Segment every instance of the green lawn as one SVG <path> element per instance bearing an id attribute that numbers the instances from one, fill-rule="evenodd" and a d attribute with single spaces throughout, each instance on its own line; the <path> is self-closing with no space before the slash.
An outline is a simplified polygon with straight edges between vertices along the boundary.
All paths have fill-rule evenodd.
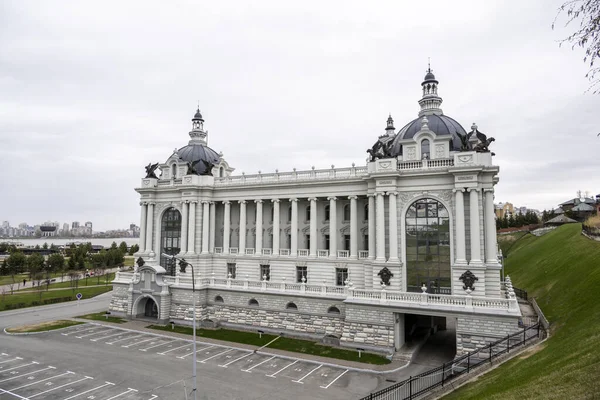
<path id="1" fill-rule="evenodd" d="M 104 312 L 100 312 L 98 313 L 88 314 L 80 316 L 74 317 L 77 318 L 101 321 L 105 322 L 118 323 L 119 324 L 127 322 L 125 319 L 108 315 Z"/>
<path id="2" fill-rule="evenodd" d="M 359 360 L 357 351 L 343 349 L 322 345 L 312 341 L 281 337 L 267 347 L 269 348 L 333 358 L 379 365 L 391 363 L 388 359 L 380 355 L 363 352 Z M 259 347 L 264 345 L 277 337 L 275 335 L 263 334 L 261 339 L 257 333 L 224 329 L 213 330 L 201 329 L 197 329 L 196 336 L 252 345 Z M 185 326 L 175 326 L 174 332 L 192 335 L 192 328 Z M 172 331 L 170 326 L 150 325 L 149 328 L 166 331 Z"/>
<path id="3" fill-rule="evenodd" d="M 78 287 L 92 286 L 101 285 L 110 285 L 112 281 L 115 277 L 115 273 L 110 273 L 98 277 L 96 276 L 85 278 L 80 279 L 77 283 Z M 63 288 L 70 288 L 76 285 L 76 280 L 70 282 L 66 276 L 67 281 L 58 283 L 51 283 L 49 286 L 50 289 Z M 32 290 L 30 283 L 25 288 L 20 290 Z M 45 290 L 46 286 L 42 283 L 42 286 Z M 33 287 L 37 291 L 37 286 Z"/>
<path id="4" fill-rule="evenodd" d="M 527 290 L 530 296 L 534 296 L 551 324 L 552 335 L 536 352 L 531 351 L 504 364 L 444 398 L 451 399 L 584 399 L 600 398 L 600 306 L 598 290 L 600 286 L 600 243 L 588 239 L 581 235 L 581 224 L 571 224 L 561 227 L 541 237 L 530 235 L 519 240 L 510 251 L 510 256 L 506 261 L 506 271 L 511 277 L 514 285 Z"/>
<path id="5" fill-rule="evenodd" d="M 71 326 L 83 324 L 83 322 L 80 322 L 68 320 L 57 320 L 33 325 L 29 325 L 13 328 L 9 328 L 6 330 L 10 333 L 25 333 L 42 332 L 59 329 L 65 328 Z"/>
<path id="6" fill-rule="evenodd" d="M 41 299 L 40 297 L 40 293 L 28 293 L 0 295 L 0 311 L 11 309 L 22 308 L 62 302 L 76 300 L 75 295 L 80 292 L 83 296 L 83 299 L 87 299 L 106 292 L 112 290 L 112 285 L 106 286 L 85 288 L 60 290 L 56 291 L 41 291 Z"/>
<path id="7" fill-rule="evenodd" d="M 27 274 L 21 274 L 15 275 L 15 283 L 14 288 L 16 291 L 17 285 L 17 283 L 20 282 L 22 286 L 22 283 L 23 279 L 27 279 L 28 282 L 29 280 L 29 273 L 25 273 Z M 11 276 L 2 275 L 1 277 L 0 275 L 0 286 L 5 285 L 11 284 L 13 282 Z"/>

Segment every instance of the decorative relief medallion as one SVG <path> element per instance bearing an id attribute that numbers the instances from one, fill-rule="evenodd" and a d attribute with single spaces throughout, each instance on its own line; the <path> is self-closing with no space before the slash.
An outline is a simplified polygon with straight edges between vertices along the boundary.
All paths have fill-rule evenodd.
<path id="1" fill-rule="evenodd" d="M 383 161 L 385 162 L 381 162 L 378 164 L 381 169 L 389 169 L 391 165 L 391 162 L 389 161 Z"/>
<path id="2" fill-rule="evenodd" d="M 458 158 L 459 162 L 462 163 L 472 163 L 473 161 L 473 155 L 471 154 L 467 155 L 459 155 Z"/>
<path id="3" fill-rule="evenodd" d="M 459 278 L 463 283 L 463 289 L 472 291 L 475 289 L 474 285 L 475 281 L 478 281 L 478 278 L 469 270 L 468 270 L 462 274 Z"/>
<path id="4" fill-rule="evenodd" d="M 444 146 L 443 144 L 437 144 L 435 148 L 435 152 L 436 158 L 444 158 L 445 155 Z"/>
<path id="5" fill-rule="evenodd" d="M 416 148 L 414 147 L 409 147 L 407 150 L 407 159 L 410 160 L 415 160 L 416 158 Z"/>
<path id="6" fill-rule="evenodd" d="M 191 176 L 187 176 L 184 178 L 184 182 L 187 183 L 191 183 L 192 179 L 192 177 Z"/>

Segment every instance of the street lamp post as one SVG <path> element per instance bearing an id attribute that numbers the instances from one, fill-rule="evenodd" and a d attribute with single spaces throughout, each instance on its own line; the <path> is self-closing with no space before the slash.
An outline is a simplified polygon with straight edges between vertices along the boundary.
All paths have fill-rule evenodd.
<path id="1" fill-rule="evenodd" d="M 193 359 L 192 357 L 193 365 L 193 396 L 194 400 L 198 399 L 197 398 L 197 364 L 196 341 L 196 309 L 195 286 L 195 277 L 194 268 L 192 264 L 188 262 L 182 257 L 178 257 L 174 255 L 170 255 L 163 253 L 163 257 L 174 260 L 180 259 L 180 266 L 185 266 L 189 265 L 192 269 L 192 290 L 193 294 L 192 296 L 193 318 Z"/>

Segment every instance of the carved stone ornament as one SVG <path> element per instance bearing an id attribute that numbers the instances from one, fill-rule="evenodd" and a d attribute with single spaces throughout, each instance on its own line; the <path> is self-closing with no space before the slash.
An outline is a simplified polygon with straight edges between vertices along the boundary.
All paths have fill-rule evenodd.
<path id="1" fill-rule="evenodd" d="M 445 150 L 443 145 L 439 145 L 439 144 L 435 146 L 435 150 L 436 158 L 443 158 L 445 155 Z"/>
<path id="2" fill-rule="evenodd" d="M 463 282 L 463 289 L 466 290 L 468 289 L 472 291 L 475 290 L 474 283 L 479 280 L 478 279 L 470 270 L 468 270 L 462 274 L 459 279 Z"/>
<path id="3" fill-rule="evenodd" d="M 471 155 L 459 155 L 458 158 L 459 162 L 462 163 L 469 163 L 473 162 L 473 156 Z"/>
<path id="4" fill-rule="evenodd" d="M 159 163 L 154 163 L 156 164 L 149 163 L 145 168 L 146 174 L 145 178 L 149 178 L 158 179 L 158 178 L 155 173 L 155 172 L 158 167 Z"/>
<path id="5" fill-rule="evenodd" d="M 378 273 L 379 278 L 380 276 L 381 282 L 381 283 L 386 285 L 387 286 L 391 285 L 390 284 L 390 280 L 393 276 L 393 274 L 387 267 L 383 267 Z"/>
<path id="6" fill-rule="evenodd" d="M 142 257 L 139 257 L 136 261 L 136 263 L 139 269 L 140 268 L 145 264 L 145 262 Z"/>

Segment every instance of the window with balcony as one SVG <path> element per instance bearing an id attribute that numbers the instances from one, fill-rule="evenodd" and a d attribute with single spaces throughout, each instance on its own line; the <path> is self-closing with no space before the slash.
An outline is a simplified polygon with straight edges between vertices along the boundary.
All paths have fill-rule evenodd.
<path id="1" fill-rule="evenodd" d="M 348 279 L 348 269 L 346 268 L 336 268 L 336 285 L 339 286 L 344 286 L 345 283 Z"/>
<path id="2" fill-rule="evenodd" d="M 307 267 L 305 266 L 297 266 L 296 269 L 296 282 L 298 283 L 302 283 L 304 277 L 304 282 L 307 282 Z"/>
<path id="3" fill-rule="evenodd" d="M 229 277 L 232 279 L 236 279 L 236 264 L 234 263 L 227 263 L 227 277 Z"/>
<path id="4" fill-rule="evenodd" d="M 261 264 L 260 267 L 260 279 L 263 280 L 270 281 L 270 265 L 265 265 Z"/>

